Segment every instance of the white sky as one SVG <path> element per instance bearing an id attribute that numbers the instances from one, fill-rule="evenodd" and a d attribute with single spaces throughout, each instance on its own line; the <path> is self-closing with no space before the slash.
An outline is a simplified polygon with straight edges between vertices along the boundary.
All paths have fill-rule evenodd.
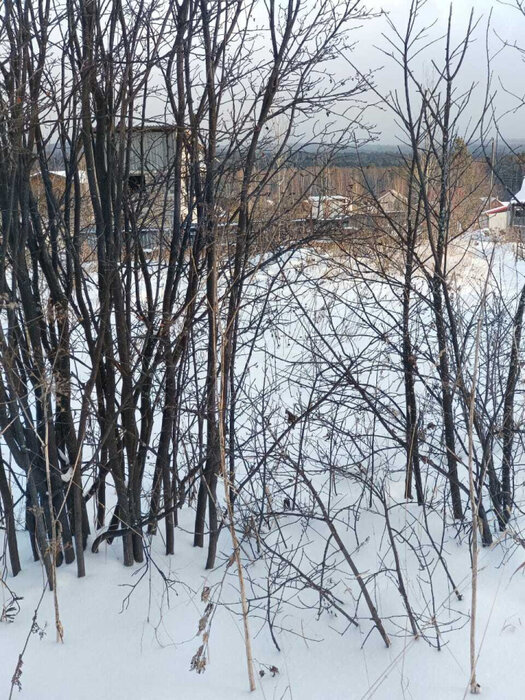
<path id="1" fill-rule="evenodd" d="M 475 81 L 480 85 L 469 105 L 471 119 L 477 119 L 482 109 L 487 74 L 486 37 L 487 22 L 492 11 L 489 39 L 490 50 L 494 54 L 501 48 L 503 40 L 511 44 L 516 42 L 525 48 L 525 17 L 512 7 L 513 1 L 503 2 L 496 0 L 452 0 L 453 24 L 458 37 L 467 26 L 470 12 L 474 7 L 474 16 L 480 20 L 461 73 L 461 83 L 466 87 Z M 525 140 L 525 109 L 510 113 L 519 102 L 505 91 L 525 96 L 525 64 L 517 51 L 509 46 L 496 55 L 492 63 L 493 89 L 497 91 L 495 106 L 500 118 L 500 127 L 506 138 Z M 385 18 L 368 21 L 355 35 L 358 40 L 353 59 L 361 69 L 383 67 L 377 75 L 376 83 L 384 92 L 401 84 L 400 70 L 374 46 L 386 44 L 380 33 L 384 31 L 391 33 Z M 432 36 L 439 36 L 446 28 L 450 4 L 447 0 L 428 0 L 421 14 L 421 24 L 426 24 L 436 19 L 437 23 L 431 31 Z M 410 0 L 372 0 L 369 6 L 374 9 L 383 8 L 400 30 L 406 25 L 410 4 Z M 375 111 L 372 117 L 382 135 L 381 142 L 394 143 L 397 129 L 391 115 Z M 423 77 L 431 71 L 430 53 L 420 63 L 419 68 Z M 436 47 L 433 55 L 440 55 Z"/>
<path id="2" fill-rule="evenodd" d="M 480 134 L 467 132 L 469 124 L 476 123 L 483 111 L 487 75 L 487 36 L 490 54 L 494 57 L 491 64 L 492 78 L 492 91 L 497 93 L 494 102 L 500 130 L 505 139 L 520 139 L 525 146 L 525 108 L 514 109 L 525 102 L 525 64 L 520 54 L 511 44 L 517 43 L 525 49 L 525 16 L 514 7 L 517 0 L 452 0 L 453 20 L 453 35 L 458 39 L 464 35 L 472 8 L 478 22 L 459 79 L 461 90 L 467 90 L 473 82 L 479 84 L 468 104 L 468 112 L 461 126 L 471 138 L 477 138 Z M 402 90 L 402 73 L 400 68 L 378 48 L 388 46 L 383 34 L 393 35 L 385 15 L 366 20 L 350 34 L 356 48 L 349 57 L 361 72 L 377 69 L 375 82 L 383 95 L 394 89 Z M 434 39 L 445 34 L 450 6 L 450 0 L 427 0 L 420 14 L 419 28 L 436 22 L 429 32 L 429 38 Z M 390 111 L 374 107 L 366 113 L 366 122 L 374 126 L 380 143 L 395 144 L 400 132 Z M 411 0 L 365 0 L 370 11 L 386 12 L 401 34 L 406 26 Z M 433 58 L 439 63 L 443 55 L 443 42 L 422 53 L 417 62 L 418 77 L 425 82 L 431 78 Z M 256 0 L 253 8 L 254 18 L 263 31 L 267 31 L 267 0 Z M 348 76 L 350 69 L 343 57 L 331 61 L 330 69 L 340 78 Z M 313 9 L 319 0 L 305 0 L 305 13 Z M 344 125 L 333 116 L 336 127 Z M 275 0 L 283 7 L 287 0 Z M 263 46 L 267 38 L 261 33 Z M 369 101 L 378 101 L 370 94 Z M 490 16 L 490 28 L 486 33 Z M 503 42 L 511 45 L 503 48 Z M 156 104 L 153 96 L 150 103 Z"/>

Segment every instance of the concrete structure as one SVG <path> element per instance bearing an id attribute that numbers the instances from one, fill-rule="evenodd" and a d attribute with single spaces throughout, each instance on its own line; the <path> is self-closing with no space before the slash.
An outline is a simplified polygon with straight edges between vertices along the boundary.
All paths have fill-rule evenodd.
<path id="1" fill-rule="evenodd" d="M 129 170 L 131 183 L 133 177 L 138 187 L 140 179 L 145 182 L 162 174 L 169 174 L 173 164 L 175 149 L 176 127 L 172 125 L 146 125 L 139 127 L 134 127 L 131 135 L 130 162 Z"/>
<path id="2" fill-rule="evenodd" d="M 316 220 L 339 219 L 347 217 L 353 209 L 351 200 L 347 197 L 340 195 L 329 195 L 325 196 L 311 196 L 307 199 L 310 207 L 310 217 Z"/>
<path id="3" fill-rule="evenodd" d="M 181 215 L 184 219 L 188 214 L 187 201 L 187 184 L 186 179 L 189 172 L 188 154 L 183 155 L 182 183 L 175 183 L 173 170 L 175 155 L 177 126 L 167 124 L 145 124 L 132 128 L 129 161 L 129 171 L 128 182 L 132 206 L 134 192 L 141 193 L 136 202 L 146 211 L 149 206 L 149 211 L 146 217 L 141 214 L 144 228 L 149 230 L 162 229 L 171 230 L 173 219 L 174 184 L 181 186 Z"/>
<path id="4" fill-rule="evenodd" d="M 510 212 L 509 202 L 501 202 L 499 205 L 485 211 L 483 213 L 480 220 L 480 227 L 494 232 L 503 231 L 509 228 Z"/>
<path id="5" fill-rule="evenodd" d="M 390 189 L 381 193 L 377 198 L 377 205 L 373 208 L 377 208 L 381 213 L 390 214 L 397 213 L 405 210 L 407 206 L 408 202 L 406 197 L 394 189 Z"/>

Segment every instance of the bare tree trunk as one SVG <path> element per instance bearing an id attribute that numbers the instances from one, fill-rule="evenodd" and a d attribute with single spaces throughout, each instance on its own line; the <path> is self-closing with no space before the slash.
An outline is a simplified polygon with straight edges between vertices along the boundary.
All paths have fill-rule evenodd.
<path id="1" fill-rule="evenodd" d="M 2 455 L 0 449 L 0 496 L 2 500 L 6 527 L 7 542 L 12 570 L 12 575 L 15 576 L 21 571 L 21 567 L 16 536 L 15 521 L 12 495 L 6 475 Z"/>
<path id="2" fill-rule="evenodd" d="M 500 526 L 503 530 L 510 520 L 513 500 L 513 462 L 514 418 L 514 405 L 515 393 L 520 371 L 519 355 L 525 306 L 525 285 L 521 292 L 512 327 L 512 341 L 507 382 L 504 397 L 503 419 L 502 480 L 501 503 L 501 520 Z"/>

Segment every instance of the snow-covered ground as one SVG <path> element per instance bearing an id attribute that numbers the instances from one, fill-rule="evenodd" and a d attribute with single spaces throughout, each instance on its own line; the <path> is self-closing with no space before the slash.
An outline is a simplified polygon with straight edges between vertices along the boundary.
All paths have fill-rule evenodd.
<path id="1" fill-rule="evenodd" d="M 430 467 L 425 482 L 433 506 L 426 519 L 416 504 L 403 502 L 403 456 L 386 433 L 374 424 L 361 398 L 345 388 L 324 403 L 309 420 L 307 430 L 293 428 L 264 466 L 264 481 L 238 498 L 239 523 L 257 522 L 259 502 L 270 492 L 276 516 L 260 519 L 258 539 L 248 532 L 242 543 L 258 689 L 251 697 L 280 700 L 426 699 L 463 698 L 468 691 L 469 667 L 470 559 L 468 525 L 456 526 L 442 510 L 439 481 Z M 204 571 L 205 554 L 192 546 L 193 509 L 186 507 L 180 513 L 175 556 L 164 556 L 161 531 L 151 542 L 146 566 L 122 567 L 120 541 L 102 545 L 98 554 L 86 553 L 86 578 L 77 580 L 75 565 L 59 567 L 57 595 L 65 643 L 56 643 L 54 600 L 49 591 L 42 595 L 44 577 L 41 565 L 33 562 L 26 534 L 20 533 L 23 573 L 5 582 L 22 600 L 12 623 L 0 622 L 0 697 L 8 697 L 20 653 L 28 640 L 15 697 L 43 700 L 205 698 L 232 700 L 249 696 L 236 568 L 225 566 L 233 550 L 227 528 L 221 532 L 219 564 L 213 572 Z M 355 283 L 347 261 L 330 260 L 315 251 L 306 251 L 260 272 L 253 280 L 252 300 L 243 311 L 245 349 L 240 348 L 239 376 L 244 372 L 243 392 L 238 397 L 240 464 L 247 472 L 286 427 L 285 408 L 297 413 L 334 383 L 339 366 L 347 366 L 379 399 L 393 422 L 402 400 L 399 358 L 399 288 L 373 278 Z M 494 700 L 519 700 L 524 688 L 525 609 L 523 600 L 525 549 L 519 542 L 524 524 L 517 513 L 511 533 L 480 552 L 478 606 L 478 678 L 484 697 Z M 523 281 L 525 265 L 515 259 L 511 247 L 490 245 L 474 237 L 456 242 L 450 251 L 449 268 L 453 270 L 455 303 L 474 310 L 488 273 L 503 300 L 513 300 Z M 338 550 L 327 544 L 326 523 L 307 519 L 313 511 L 309 491 L 295 480 L 294 461 L 303 465 L 330 506 L 336 526 L 366 580 L 393 644 L 387 649 L 372 626 L 348 566 Z M 420 320 L 413 333 L 420 344 L 421 403 L 429 427 L 435 407 L 426 397 L 423 382 L 431 386 L 434 376 L 431 356 L 423 352 L 433 339 L 421 281 L 421 296 L 414 301 Z M 383 496 L 393 524 L 404 584 L 424 638 L 413 638 L 401 599 L 382 512 Z M 323 581 L 349 616 L 359 613 L 356 627 L 305 583 L 305 576 L 317 576 L 321 561 L 326 569 Z M 369 501 L 357 476 L 362 466 L 368 477 L 367 449 L 374 453 L 375 480 L 385 489 Z M 435 461 L 442 458 L 441 434 L 428 427 L 421 451 Z M 189 666 L 208 633 L 205 672 L 198 674 Z M 280 569 L 275 552 L 287 556 L 298 570 Z M 297 485 L 296 504 L 284 513 L 283 503 Z M 264 302 L 270 323 L 255 330 Z M 0 605 L 8 603 L 10 592 L 1 585 Z M 338 437 L 332 426 L 342 426 Z"/>
<path id="2" fill-rule="evenodd" d="M 469 674 L 467 617 L 469 610 L 470 575 L 466 545 L 450 549 L 450 559 L 464 597 L 462 602 L 438 599 L 438 608 L 452 605 L 462 628 L 447 636 L 441 652 L 408 635 L 396 638 L 388 650 L 375 635 L 365 642 L 363 633 L 353 628 L 341 635 L 329 615 L 316 619 L 316 610 L 299 612 L 286 622 L 302 631 L 304 638 L 288 632 L 279 634 L 281 652 L 277 652 L 261 622 L 251 621 L 258 690 L 251 696 L 247 688 L 243 637 L 238 605 L 227 609 L 220 605 L 212 622 L 209 644 L 209 661 L 205 673 L 190 672 L 190 661 L 202 641 L 196 631 L 205 606 L 200 597 L 203 587 L 223 576 L 220 572 L 208 576 L 191 544 L 191 536 L 179 534 L 176 554 L 169 559 L 159 552 L 153 558 L 170 582 L 168 586 L 153 565 L 145 572 L 137 566 L 132 570 L 123 569 L 115 546 L 87 558 L 87 577 L 78 581 L 73 566 L 59 570 L 58 596 L 65 643 L 56 643 L 53 598 L 47 592 L 37 613 L 37 628 L 30 638 L 22 669 L 20 694 L 16 689 L 13 696 L 35 700 L 82 700 L 127 698 L 131 700 L 205 699 L 232 700 L 247 697 L 306 700 L 345 700 L 361 698 L 435 700 L 464 697 Z M 525 644 L 524 573 L 512 574 L 525 558 L 525 550 L 519 550 L 501 567 L 501 553 L 496 549 L 482 551 L 479 581 L 479 677 L 484 697 L 494 700 L 518 700 L 523 697 L 525 666 L 521 661 Z M 7 697 L 19 654 L 32 625 L 32 618 L 41 594 L 43 576 L 39 565 L 32 563 L 29 546 L 24 547 L 24 573 L 11 583 L 21 597 L 21 611 L 12 624 L 0 624 L 1 697 Z M 238 600 L 233 579 L 225 585 L 224 598 L 233 602 Z M 380 595 L 380 611 L 388 608 L 388 602 Z M 123 601 L 137 583 L 131 598 L 123 605 Z M 280 671 L 274 675 L 267 669 L 273 665 Z"/>

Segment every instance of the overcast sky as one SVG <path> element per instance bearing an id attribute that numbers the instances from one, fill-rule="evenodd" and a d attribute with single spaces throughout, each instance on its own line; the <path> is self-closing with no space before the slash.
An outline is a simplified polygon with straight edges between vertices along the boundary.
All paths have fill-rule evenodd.
<path id="1" fill-rule="evenodd" d="M 525 63 L 513 44 L 521 45 L 525 51 L 525 16 L 515 8 L 516 0 L 452 0 L 452 15 L 453 36 L 458 40 L 465 35 L 472 7 L 477 24 L 458 80 L 465 92 L 474 83 L 478 83 L 460 127 L 472 140 L 480 136 L 478 129 L 474 134 L 470 125 L 477 124 L 483 111 L 487 81 L 487 39 L 491 56 L 492 92 L 496 93 L 494 104 L 500 132 L 507 140 L 519 140 L 525 146 L 525 108 L 519 108 L 520 103 L 525 104 Z M 403 90 L 403 74 L 393 60 L 382 53 L 380 49 L 389 46 L 382 34 L 393 35 L 386 16 L 382 15 L 361 22 L 350 34 L 355 47 L 350 59 L 360 72 L 375 70 L 375 82 L 381 94 L 386 96 L 390 90 Z M 427 0 L 420 14 L 419 29 L 435 23 L 428 32 L 429 40 L 444 36 L 446 30 L 450 6 L 449 0 Z M 397 144 L 402 135 L 390 110 L 375 107 L 366 112 L 366 124 L 373 126 L 379 143 L 391 145 Z M 363 0 L 370 12 L 385 12 L 401 34 L 405 31 L 411 0 Z M 424 82 L 432 82 L 432 59 L 440 65 L 443 55 L 444 41 L 419 55 L 417 62 L 418 77 Z M 249 3 L 260 32 L 261 46 L 267 46 L 268 19 L 267 0 L 256 0 L 253 6 Z M 340 78 L 347 77 L 351 68 L 342 56 L 331 62 L 328 69 Z M 151 115 L 160 120 L 166 119 L 164 99 L 153 96 L 150 99 Z M 311 127 L 301 123 L 298 138 L 315 132 L 315 125 Z M 334 131 L 348 125 L 348 121 L 334 116 L 332 111 Z M 305 0 L 304 10 L 313 14 L 318 0 Z M 278 4 L 284 8 L 288 0 L 278 0 Z M 370 103 L 378 100 L 369 92 Z M 358 135 L 367 135 L 367 130 Z M 342 105 L 339 114 L 345 110 Z"/>
<path id="2" fill-rule="evenodd" d="M 487 22 L 492 11 L 489 41 L 492 55 L 501 49 L 503 40 L 511 44 L 515 42 L 525 47 L 525 17 L 512 6 L 513 0 L 506 3 L 494 0 L 452 0 L 453 24 L 457 37 L 467 26 L 470 13 L 473 6 L 475 16 L 480 22 L 475 33 L 475 39 L 469 50 L 462 72 L 462 78 L 465 88 L 473 82 L 480 84 L 469 106 L 471 119 L 476 119 L 482 109 L 487 74 L 486 41 Z M 501 129 L 507 139 L 525 139 L 525 109 L 510 112 L 519 102 L 505 91 L 520 95 L 525 95 L 525 65 L 516 49 L 508 47 L 495 56 L 492 64 L 493 78 L 493 89 L 497 91 L 495 106 L 500 117 Z M 376 68 L 383 66 L 375 80 L 380 89 L 387 91 L 394 86 L 402 87 L 400 70 L 374 46 L 386 44 L 380 32 L 391 32 L 385 19 L 380 18 L 366 22 L 356 35 L 358 40 L 354 55 L 355 63 L 362 68 Z M 428 0 L 421 16 L 422 24 L 437 19 L 437 24 L 431 31 L 431 36 L 437 36 L 445 30 L 450 4 L 445 0 Z M 368 3 L 371 7 L 384 9 L 399 29 L 406 26 L 410 0 L 383 0 L 382 4 Z M 397 130 L 391 114 L 375 111 L 372 116 L 381 134 L 381 142 L 394 143 Z M 431 52 L 417 65 L 423 77 L 431 72 Z"/>

